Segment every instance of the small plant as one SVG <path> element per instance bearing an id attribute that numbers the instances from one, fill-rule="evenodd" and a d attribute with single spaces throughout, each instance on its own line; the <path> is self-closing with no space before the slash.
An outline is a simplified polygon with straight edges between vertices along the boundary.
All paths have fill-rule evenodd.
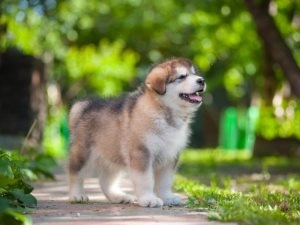
<path id="1" fill-rule="evenodd" d="M 17 225 L 22 224 L 27 225 L 32 223 L 29 217 L 24 216 L 24 213 L 28 212 L 32 208 L 36 207 L 37 201 L 35 197 L 31 194 L 33 187 L 28 182 L 36 179 L 41 176 L 50 178 L 54 178 L 50 170 L 55 165 L 55 161 L 47 155 L 39 154 L 29 154 L 26 156 L 22 156 L 17 152 L 0 150 L 0 221 L 0 225 Z"/>

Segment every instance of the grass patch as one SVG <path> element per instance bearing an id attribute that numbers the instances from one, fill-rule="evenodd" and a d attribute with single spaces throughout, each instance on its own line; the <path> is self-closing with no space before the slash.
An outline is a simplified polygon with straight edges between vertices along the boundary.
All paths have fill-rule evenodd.
<path id="1" fill-rule="evenodd" d="M 222 151 L 210 150 L 205 151 L 197 150 L 190 150 L 183 153 L 179 170 L 180 175 L 176 178 L 175 189 L 187 193 L 188 197 L 188 206 L 202 210 L 208 211 L 210 219 L 222 221 L 234 221 L 240 224 L 253 225 L 293 225 L 300 224 L 300 165 L 299 160 L 290 159 L 279 157 L 270 157 L 262 159 L 252 159 L 249 154 L 241 152 L 237 154 L 226 154 Z"/>

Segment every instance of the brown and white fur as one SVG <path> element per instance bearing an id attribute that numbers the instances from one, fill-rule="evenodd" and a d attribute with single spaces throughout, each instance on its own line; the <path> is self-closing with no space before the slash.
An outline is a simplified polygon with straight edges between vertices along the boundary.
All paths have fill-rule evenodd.
<path id="1" fill-rule="evenodd" d="M 71 109 L 69 119 L 71 136 L 69 169 L 70 201 L 88 201 L 83 189 L 83 184 L 86 173 L 91 167 L 95 168 L 99 177 L 100 185 L 105 196 L 113 203 L 127 203 L 132 202 L 134 198 L 122 192 L 118 186 L 120 172 L 127 171 L 133 184 L 138 204 L 144 207 L 159 207 L 163 205 L 181 205 L 181 198 L 173 194 L 171 190 L 172 180 L 180 152 L 186 147 L 190 131 L 189 126 L 194 113 L 202 103 L 201 93 L 205 90 L 204 79 L 197 74 L 195 68 L 190 60 L 182 58 L 175 58 L 157 65 L 150 71 L 143 85 L 136 91 L 125 96 L 113 99 L 95 99 L 77 102 Z"/>

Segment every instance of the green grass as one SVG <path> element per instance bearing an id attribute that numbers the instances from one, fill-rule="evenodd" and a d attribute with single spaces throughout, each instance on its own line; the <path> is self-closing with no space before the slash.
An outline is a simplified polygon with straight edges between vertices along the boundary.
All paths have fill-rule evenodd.
<path id="1" fill-rule="evenodd" d="M 179 175 L 176 179 L 175 186 L 176 190 L 185 192 L 188 196 L 188 206 L 200 210 L 208 211 L 209 218 L 214 220 L 227 221 L 234 221 L 240 224 L 253 225 L 293 225 L 300 224 L 300 160 L 290 159 L 282 157 L 269 157 L 262 159 L 252 159 L 250 154 L 241 152 L 235 153 L 224 153 L 224 151 L 210 150 L 190 150 L 183 153 L 179 169 Z"/>

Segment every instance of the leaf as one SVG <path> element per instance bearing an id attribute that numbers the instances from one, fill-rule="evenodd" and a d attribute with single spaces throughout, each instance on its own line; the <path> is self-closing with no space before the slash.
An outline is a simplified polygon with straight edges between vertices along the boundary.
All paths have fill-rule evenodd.
<path id="1" fill-rule="evenodd" d="M 0 182 L 1 180 L 0 184 L 0 188 L 7 188 L 7 186 L 12 185 L 15 183 L 16 183 L 16 179 L 12 179 L 7 177 L 8 176 L 4 176 L 0 174 Z"/>
<path id="2" fill-rule="evenodd" d="M 56 166 L 56 163 L 54 159 L 48 155 L 43 154 L 39 154 L 35 159 L 36 164 L 42 166 L 40 167 L 48 168 L 52 168 Z"/>
<path id="3" fill-rule="evenodd" d="M 54 180 L 55 178 L 53 174 L 46 169 L 38 167 L 34 169 L 34 172 L 38 174 L 41 174 L 47 178 L 53 179 Z"/>
<path id="4" fill-rule="evenodd" d="M 33 187 L 29 184 L 23 181 L 22 181 L 20 185 L 22 190 L 23 190 L 25 194 L 29 194 L 33 191 Z"/>
<path id="5" fill-rule="evenodd" d="M 7 199 L 0 197 L 0 214 L 9 208 L 9 201 Z"/>
<path id="6" fill-rule="evenodd" d="M 14 178 L 14 174 L 10 164 L 10 161 L 6 161 L 2 159 L 0 159 L 0 175 L 4 176 L 8 178 L 12 179 Z"/>
<path id="7" fill-rule="evenodd" d="M 0 225 L 31 225 L 32 223 L 31 219 L 30 218 L 25 216 L 18 212 L 11 209 L 9 209 L 2 213 L 0 213 Z"/>
<path id="8" fill-rule="evenodd" d="M 22 175 L 26 180 L 35 181 L 38 179 L 37 175 L 31 170 L 26 168 L 22 168 L 24 169 L 21 169 L 21 173 Z"/>
<path id="9" fill-rule="evenodd" d="M 25 194 L 22 190 L 18 189 L 16 189 L 9 192 L 9 193 L 13 195 L 15 198 L 16 199 L 23 204 L 24 207 L 29 207 L 31 208 L 36 207 L 37 203 L 37 201 L 35 197 L 33 195 L 29 194 Z"/>

